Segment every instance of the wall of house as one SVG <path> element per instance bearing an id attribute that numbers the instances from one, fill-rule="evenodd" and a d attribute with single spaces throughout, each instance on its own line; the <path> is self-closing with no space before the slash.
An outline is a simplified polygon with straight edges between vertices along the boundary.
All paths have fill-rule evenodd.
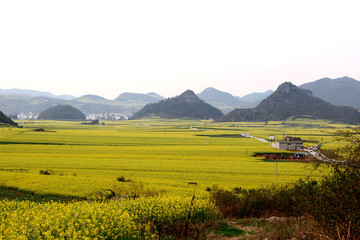
<path id="1" fill-rule="evenodd" d="M 302 143 L 290 142 L 277 142 L 273 143 L 270 143 L 270 146 L 278 149 L 281 150 L 299 151 L 303 150 L 304 148 Z"/>

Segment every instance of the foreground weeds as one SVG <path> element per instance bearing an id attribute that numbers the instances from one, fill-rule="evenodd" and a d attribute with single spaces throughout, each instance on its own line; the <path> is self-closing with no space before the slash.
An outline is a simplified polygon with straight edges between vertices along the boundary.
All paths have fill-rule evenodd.
<path id="1" fill-rule="evenodd" d="M 219 209 L 222 215 L 226 218 L 269 218 L 272 216 L 278 216 L 268 223 L 268 226 L 274 225 L 268 229 L 275 229 L 274 233 L 279 234 L 278 236 L 270 237 L 266 239 L 288 239 L 288 237 L 296 237 L 296 239 L 360 239 L 360 187 L 360 175 L 358 170 L 351 170 L 347 169 L 343 170 L 335 169 L 333 175 L 325 177 L 322 181 L 318 182 L 313 180 L 299 180 L 295 184 L 283 186 L 272 186 L 263 188 L 246 190 L 238 188 L 231 191 L 213 187 L 211 193 L 211 199 Z"/>
<path id="2" fill-rule="evenodd" d="M 231 219 L 227 219 L 215 230 L 212 233 L 208 234 L 206 239 L 213 240 L 281 240 L 286 240 L 290 239 L 295 240 L 311 240 L 315 239 L 322 240 L 332 240 L 337 239 L 346 240 L 357 239 L 349 232 L 343 235 L 339 232 L 336 232 L 335 235 L 327 235 L 322 227 L 310 216 L 306 216 L 297 218 L 291 217 L 279 217 L 274 216 L 266 218 L 253 218 Z"/>

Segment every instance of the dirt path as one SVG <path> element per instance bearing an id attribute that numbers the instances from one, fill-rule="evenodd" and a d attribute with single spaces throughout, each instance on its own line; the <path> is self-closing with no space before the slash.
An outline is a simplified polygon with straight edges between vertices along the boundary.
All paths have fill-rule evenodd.
<path id="1" fill-rule="evenodd" d="M 304 219 L 300 219 L 279 217 L 273 216 L 274 217 L 264 218 L 236 219 L 228 219 L 224 221 L 228 227 L 221 227 L 216 230 L 208 235 L 206 239 L 213 240 L 276 240 L 287 239 L 293 240 L 308 239 L 304 234 L 302 228 Z M 239 233 L 237 234 L 232 235 L 234 233 Z"/>

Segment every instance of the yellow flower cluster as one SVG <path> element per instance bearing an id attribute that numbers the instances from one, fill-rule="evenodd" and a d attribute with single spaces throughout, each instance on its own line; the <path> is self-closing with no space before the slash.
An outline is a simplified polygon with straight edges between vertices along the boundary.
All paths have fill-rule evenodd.
<path id="1" fill-rule="evenodd" d="M 159 239 L 157 229 L 166 227 L 167 224 L 172 224 L 177 221 L 181 222 L 188 221 L 192 223 L 204 222 L 210 219 L 215 219 L 218 215 L 218 211 L 212 204 L 205 200 L 197 200 L 185 199 L 178 197 L 157 197 L 157 198 L 101 202 L 92 202 L 88 201 L 65 203 L 54 202 L 44 203 L 36 203 L 28 201 L 14 201 L 4 200 L 0 201 L 0 239 Z"/>

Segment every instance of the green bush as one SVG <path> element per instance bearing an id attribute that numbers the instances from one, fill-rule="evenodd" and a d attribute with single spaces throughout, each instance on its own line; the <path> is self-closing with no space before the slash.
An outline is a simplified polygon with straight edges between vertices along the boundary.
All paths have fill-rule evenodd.
<path id="1" fill-rule="evenodd" d="M 164 192 L 164 190 L 160 190 L 155 188 L 148 187 L 141 183 L 129 182 L 125 182 L 127 183 L 112 186 L 111 188 L 98 190 L 91 193 L 88 198 L 91 199 L 97 200 L 124 199 L 135 199 L 141 197 L 153 197 L 162 195 Z"/>
<path id="2" fill-rule="evenodd" d="M 39 173 L 41 175 L 53 175 L 56 173 L 52 170 L 40 170 Z"/>
<path id="3" fill-rule="evenodd" d="M 126 180 L 124 176 L 120 176 L 122 177 L 117 177 L 117 181 L 122 182 L 126 182 Z"/>
<path id="4" fill-rule="evenodd" d="M 304 180 L 299 180 L 293 184 L 284 186 L 272 186 L 263 188 L 244 190 L 238 187 L 232 191 L 212 187 L 211 198 L 215 205 L 219 207 L 221 214 L 225 217 L 265 217 L 273 215 L 280 216 L 291 216 L 300 217 L 309 214 L 314 218 L 328 236 L 350 236 L 355 239 L 360 239 L 360 171 L 352 169 L 341 170 L 336 168 L 332 175 L 326 177 L 320 182 L 308 179 Z"/>
<path id="5" fill-rule="evenodd" d="M 319 222 L 328 233 L 334 235 L 339 233 L 342 235 L 348 234 L 349 231 L 356 239 L 360 239 L 360 170 L 346 169 L 345 170 L 335 169 L 333 174 L 327 177 L 321 182 L 317 193 L 309 194 L 307 200 L 313 204 L 308 206 L 308 212 L 313 216 L 315 220 Z"/>
<path id="6" fill-rule="evenodd" d="M 283 187 L 272 186 L 264 188 L 244 190 L 246 189 L 236 188 L 233 191 L 225 190 L 214 187 L 211 193 L 211 198 L 215 205 L 219 207 L 221 213 L 226 217 L 259 217 L 277 214 L 278 215 L 289 215 L 293 208 L 294 199 L 290 195 L 288 186 Z"/>

